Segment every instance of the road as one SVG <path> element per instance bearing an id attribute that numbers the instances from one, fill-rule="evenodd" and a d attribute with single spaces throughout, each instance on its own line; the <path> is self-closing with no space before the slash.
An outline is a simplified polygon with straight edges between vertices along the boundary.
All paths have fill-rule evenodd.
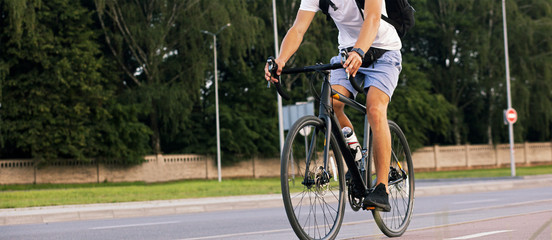
<path id="1" fill-rule="evenodd" d="M 537 186 L 494 191 L 480 191 L 451 194 L 424 194 L 415 198 L 414 213 L 410 226 L 401 239 L 552 239 L 552 183 Z M 188 239 L 296 239 L 287 220 L 282 206 L 271 206 L 265 207 L 252 207 L 242 206 L 243 209 L 207 211 L 193 213 L 125 218 L 59 222 L 0 226 L 0 239 Z M 355 212 L 347 208 L 343 224 L 337 239 L 381 239 L 386 238 L 376 226 L 370 213 L 365 211 Z M 420 183 L 421 192 L 432 187 L 453 188 L 460 185 L 446 182 Z"/>

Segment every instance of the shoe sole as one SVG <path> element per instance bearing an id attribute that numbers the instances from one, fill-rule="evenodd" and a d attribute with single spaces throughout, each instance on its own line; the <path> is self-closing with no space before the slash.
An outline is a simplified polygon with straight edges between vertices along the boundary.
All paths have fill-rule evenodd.
<path id="1" fill-rule="evenodd" d="M 386 212 L 390 212 L 391 208 L 391 206 L 387 206 L 371 202 L 368 206 L 364 207 L 362 207 L 366 210 L 376 210 Z"/>
<path id="2" fill-rule="evenodd" d="M 368 210 L 373 210 L 385 212 L 390 212 L 391 209 L 389 207 L 388 209 L 380 207 L 378 207 L 370 206 L 363 209 Z"/>

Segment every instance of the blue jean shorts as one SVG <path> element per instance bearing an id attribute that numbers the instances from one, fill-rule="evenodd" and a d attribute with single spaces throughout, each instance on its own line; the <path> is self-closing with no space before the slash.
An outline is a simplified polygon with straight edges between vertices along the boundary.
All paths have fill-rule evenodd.
<path id="1" fill-rule="evenodd" d="M 386 93 L 389 96 L 390 100 L 397 85 L 400 71 L 402 70 L 402 56 L 399 50 L 386 51 L 373 65 L 366 68 L 360 67 L 356 75 L 356 78 L 364 78 L 364 89 L 366 93 L 369 88 L 373 86 Z M 356 97 L 357 93 L 358 93 L 347 79 L 347 75 L 344 68 L 331 70 L 330 75 L 330 81 L 331 85 L 340 85 L 344 87 Z M 335 56 L 330 61 L 332 64 L 341 62 L 341 56 Z"/>

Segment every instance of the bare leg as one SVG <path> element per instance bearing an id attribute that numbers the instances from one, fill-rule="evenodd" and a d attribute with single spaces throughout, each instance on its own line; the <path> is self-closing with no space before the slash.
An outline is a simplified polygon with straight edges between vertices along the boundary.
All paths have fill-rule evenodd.
<path id="1" fill-rule="evenodd" d="M 345 104 L 337 100 L 333 99 L 332 98 L 334 111 L 341 127 L 343 128 L 343 127 L 347 126 L 354 130 L 352 124 L 344 112 L 344 108 Z M 351 97 L 351 93 L 344 87 L 340 85 L 333 85 L 332 88 L 336 91 L 342 94 L 347 97 Z"/>
<path id="2" fill-rule="evenodd" d="M 371 87 L 368 92 L 366 100 L 367 112 L 367 117 L 372 129 L 374 138 L 373 141 L 375 164 L 377 180 L 376 187 L 379 183 L 383 183 L 387 190 L 391 151 L 391 139 L 389 127 L 387 120 L 387 109 L 389 101 L 390 101 L 389 96 L 382 91 L 374 87 Z"/>

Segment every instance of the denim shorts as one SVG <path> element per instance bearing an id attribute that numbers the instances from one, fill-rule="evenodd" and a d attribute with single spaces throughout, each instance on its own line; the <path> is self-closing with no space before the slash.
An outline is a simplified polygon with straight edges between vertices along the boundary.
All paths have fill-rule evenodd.
<path id="1" fill-rule="evenodd" d="M 402 60 L 402 56 L 399 50 L 386 51 L 373 65 L 366 68 L 360 67 L 356 75 L 356 78 L 364 78 L 364 89 L 366 93 L 369 88 L 373 86 L 386 93 L 389 96 L 390 100 L 397 85 L 400 72 L 402 68 L 401 62 Z M 358 92 L 354 89 L 349 80 L 347 80 L 347 75 L 344 68 L 341 69 L 331 70 L 330 75 L 330 83 L 333 85 L 340 85 L 344 87 L 356 97 Z M 330 61 L 332 64 L 341 62 L 341 56 L 335 56 Z"/>

